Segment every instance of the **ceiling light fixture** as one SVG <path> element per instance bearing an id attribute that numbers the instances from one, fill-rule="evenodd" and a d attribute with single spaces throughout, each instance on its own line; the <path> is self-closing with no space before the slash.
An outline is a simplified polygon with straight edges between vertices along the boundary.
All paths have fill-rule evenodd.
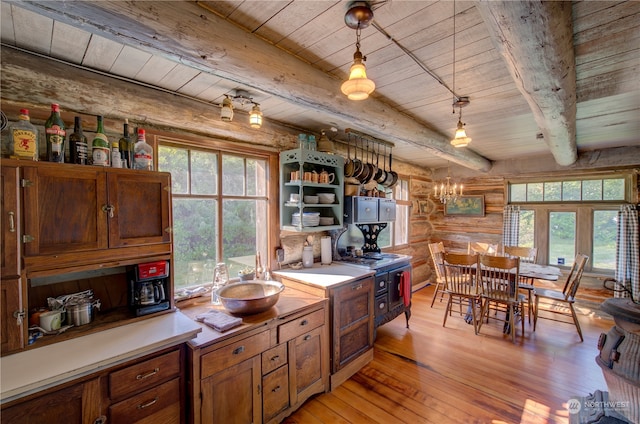
<path id="1" fill-rule="evenodd" d="M 459 111 L 459 118 L 454 139 L 452 139 L 450 143 L 456 148 L 468 146 L 472 139 L 466 135 L 466 132 L 464 128 L 465 125 L 462 121 L 462 108 L 468 106 L 470 103 L 469 97 L 457 96 L 455 93 L 455 72 L 456 58 L 455 54 L 456 50 L 456 27 L 455 23 L 456 19 L 456 13 L 455 0 L 453 2 L 453 78 L 452 91 L 454 95 L 453 102 L 453 112 L 455 115 L 455 108 L 458 107 Z"/>
<path id="2" fill-rule="evenodd" d="M 345 22 L 348 27 L 356 30 L 356 51 L 353 56 L 354 60 L 350 68 L 349 79 L 341 84 L 341 91 L 351 100 L 365 100 L 375 89 L 375 83 L 367 77 L 365 64 L 366 58 L 360 51 L 360 41 L 361 29 L 367 27 L 373 18 L 373 12 L 368 2 L 358 1 L 351 3 L 345 15 Z"/>
<path id="3" fill-rule="evenodd" d="M 263 116 L 258 103 L 253 103 L 253 107 L 250 113 L 249 118 L 250 126 L 257 129 L 261 127 L 262 125 L 263 118 L 261 117 Z"/>
<path id="4" fill-rule="evenodd" d="M 233 96 L 225 94 L 225 98 L 222 103 L 221 108 L 221 120 L 227 122 L 232 122 L 234 114 L 233 109 L 233 101 L 240 103 L 241 107 L 249 103 L 254 104 L 249 114 L 249 123 L 252 128 L 261 128 L 263 121 L 263 116 L 258 103 L 254 102 L 253 99 L 247 91 L 238 89 Z"/>
<path id="5" fill-rule="evenodd" d="M 455 183 L 451 185 L 450 169 L 448 165 L 448 171 L 446 179 L 446 182 L 444 182 L 439 185 L 435 183 L 434 190 L 434 196 L 439 199 L 441 203 L 446 204 L 456 200 L 460 196 L 462 196 L 463 192 L 463 186 L 461 183 L 459 186 Z"/>
<path id="6" fill-rule="evenodd" d="M 227 122 L 231 122 L 233 119 L 233 115 L 234 115 L 232 102 L 231 98 L 227 95 L 225 95 L 225 99 L 223 101 L 221 109 L 221 120 Z"/>

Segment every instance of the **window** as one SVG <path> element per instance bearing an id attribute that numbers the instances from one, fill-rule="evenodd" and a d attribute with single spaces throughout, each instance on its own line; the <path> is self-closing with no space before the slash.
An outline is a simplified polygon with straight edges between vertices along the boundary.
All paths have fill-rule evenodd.
<path id="1" fill-rule="evenodd" d="M 617 209 L 626 199 L 632 180 L 631 176 L 622 177 L 618 176 L 613 177 L 581 179 L 577 178 L 558 181 L 517 182 L 509 183 L 508 190 L 510 203 L 520 204 L 519 245 L 539 248 L 538 262 L 570 267 L 577 252 L 586 254 L 591 258 L 586 268 L 589 271 L 612 275 L 615 270 L 617 219 Z"/>
<path id="2" fill-rule="evenodd" d="M 595 202 L 608 201 L 625 201 L 625 189 L 627 178 L 614 177 L 616 178 L 586 179 L 581 179 L 561 181 L 530 182 L 522 183 L 513 183 L 509 185 L 509 198 L 511 203 L 550 202 L 569 202 L 574 201 L 578 202 L 591 201 Z"/>
<path id="3" fill-rule="evenodd" d="M 409 215 L 410 211 L 409 192 L 409 180 L 398 179 L 397 184 L 393 187 L 392 196 L 396 201 L 396 218 L 395 222 L 389 224 L 378 236 L 378 246 L 381 248 L 389 248 L 398 246 L 408 244 L 409 230 Z M 379 187 L 382 192 L 385 188 Z"/>
<path id="4" fill-rule="evenodd" d="M 161 143 L 158 152 L 159 170 L 172 173 L 173 230 L 174 250 L 174 282 L 176 289 L 210 283 L 216 263 L 226 262 L 231 278 L 242 268 L 255 266 L 255 252 L 260 252 L 262 257 L 266 258 L 267 247 L 268 199 L 268 159 L 214 150 L 197 149 Z"/>

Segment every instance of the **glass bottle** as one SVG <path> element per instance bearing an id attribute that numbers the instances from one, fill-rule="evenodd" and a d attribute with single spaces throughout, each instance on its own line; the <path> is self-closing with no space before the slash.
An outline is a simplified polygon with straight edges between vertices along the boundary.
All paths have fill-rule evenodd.
<path id="1" fill-rule="evenodd" d="M 53 162 L 64 163 L 65 146 L 64 143 L 66 134 L 65 125 L 60 115 L 60 110 L 59 105 L 54 103 L 55 104 L 51 104 L 51 113 L 45 124 L 45 128 L 47 151 L 47 160 Z"/>
<path id="2" fill-rule="evenodd" d="M 70 158 L 70 162 L 75 164 L 88 165 L 88 151 L 89 153 L 87 139 L 83 132 L 81 117 L 77 116 L 74 119 L 74 132 L 69 136 Z"/>
<path id="3" fill-rule="evenodd" d="M 8 154 L 12 157 L 20 159 L 26 159 L 36 161 L 38 160 L 38 129 L 30 122 L 29 109 L 21 109 L 20 111 L 19 120 L 10 127 L 11 146 L 10 146 Z"/>
<path id="4" fill-rule="evenodd" d="M 229 279 L 228 272 L 225 262 L 222 262 L 217 264 L 214 270 L 213 282 L 212 291 L 212 296 L 211 300 L 212 304 L 218 305 L 222 303 L 218 295 L 218 290 L 227 284 Z"/>
<path id="5" fill-rule="evenodd" d="M 97 128 L 96 133 L 92 142 L 92 153 L 93 165 L 102 166 L 110 166 L 110 147 L 109 142 L 107 137 L 104 132 L 103 116 L 97 116 Z"/>
<path id="6" fill-rule="evenodd" d="M 137 141 L 134 147 L 134 169 L 153 170 L 153 148 L 148 144 L 146 142 L 145 129 L 138 129 L 138 134 Z"/>
<path id="7" fill-rule="evenodd" d="M 314 260 L 313 251 L 313 247 L 311 246 L 304 246 L 302 254 L 302 261 L 303 267 L 307 268 L 311 268 L 313 266 Z"/>
<path id="8" fill-rule="evenodd" d="M 111 151 L 110 149 L 111 155 L 110 159 L 111 163 L 111 167 L 117 168 L 121 168 L 122 166 L 121 158 L 121 154 L 119 150 L 119 141 L 112 141 L 111 144 Z"/>
<path id="9" fill-rule="evenodd" d="M 123 135 L 119 141 L 119 149 L 121 158 L 122 168 L 133 168 L 133 143 L 129 134 L 129 128 L 128 119 L 125 119 L 123 126 Z"/>
<path id="10" fill-rule="evenodd" d="M 264 276 L 264 269 L 262 264 L 260 252 L 257 252 L 256 255 L 255 275 L 255 279 L 260 280 L 262 280 Z"/>

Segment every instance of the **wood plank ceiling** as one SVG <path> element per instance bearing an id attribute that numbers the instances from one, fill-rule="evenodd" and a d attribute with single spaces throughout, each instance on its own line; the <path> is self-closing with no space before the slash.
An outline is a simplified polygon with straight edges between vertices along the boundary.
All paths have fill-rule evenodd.
<path id="1" fill-rule="evenodd" d="M 369 76 L 377 85 L 369 100 L 350 102 L 339 90 L 346 77 L 355 51 L 356 32 L 345 25 L 344 16 L 350 2 L 336 0 L 124 2 L 117 1 L 29 2 L 2 0 L 1 33 L 3 50 L 12 46 L 201 100 L 215 108 L 226 95 L 246 89 L 261 108 L 266 119 L 314 132 L 333 127 L 339 131 L 328 135 L 345 140 L 344 128 L 352 128 L 395 144 L 393 156 L 424 167 L 443 167 L 450 161 L 475 170 L 488 171 L 494 161 L 551 155 L 559 165 L 570 166 L 579 152 L 640 144 L 640 80 L 637 76 L 640 59 L 640 1 L 500 2 L 386 0 L 369 3 L 374 11 L 374 23 L 362 30 L 361 48 Z M 468 135 L 474 139 L 468 148 L 455 149 L 449 144 L 458 122 L 458 111 L 452 112 L 453 93 L 470 98 L 471 103 L 461 111 Z M 420 65 L 399 47 L 411 52 Z"/>

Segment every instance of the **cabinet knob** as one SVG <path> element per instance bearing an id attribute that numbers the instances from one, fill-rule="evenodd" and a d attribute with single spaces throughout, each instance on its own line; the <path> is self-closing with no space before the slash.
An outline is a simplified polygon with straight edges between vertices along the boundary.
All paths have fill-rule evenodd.
<path id="1" fill-rule="evenodd" d="M 306 320 L 301 321 L 300 325 L 302 326 L 306 326 L 308 324 L 308 320 L 304 319 Z"/>
<path id="2" fill-rule="evenodd" d="M 102 415 L 100 416 L 94 420 L 93 424 L 104 424 L 108 421 L 107 420 L 106 416 Z"/>
<path id="3" fill-rule="evenodd" d="M 232 353 L 235 355 L 240 354 L 244 352 L 245 348 L 244 346 L 239 346 L 238 348 L 234 349 Z"/>

